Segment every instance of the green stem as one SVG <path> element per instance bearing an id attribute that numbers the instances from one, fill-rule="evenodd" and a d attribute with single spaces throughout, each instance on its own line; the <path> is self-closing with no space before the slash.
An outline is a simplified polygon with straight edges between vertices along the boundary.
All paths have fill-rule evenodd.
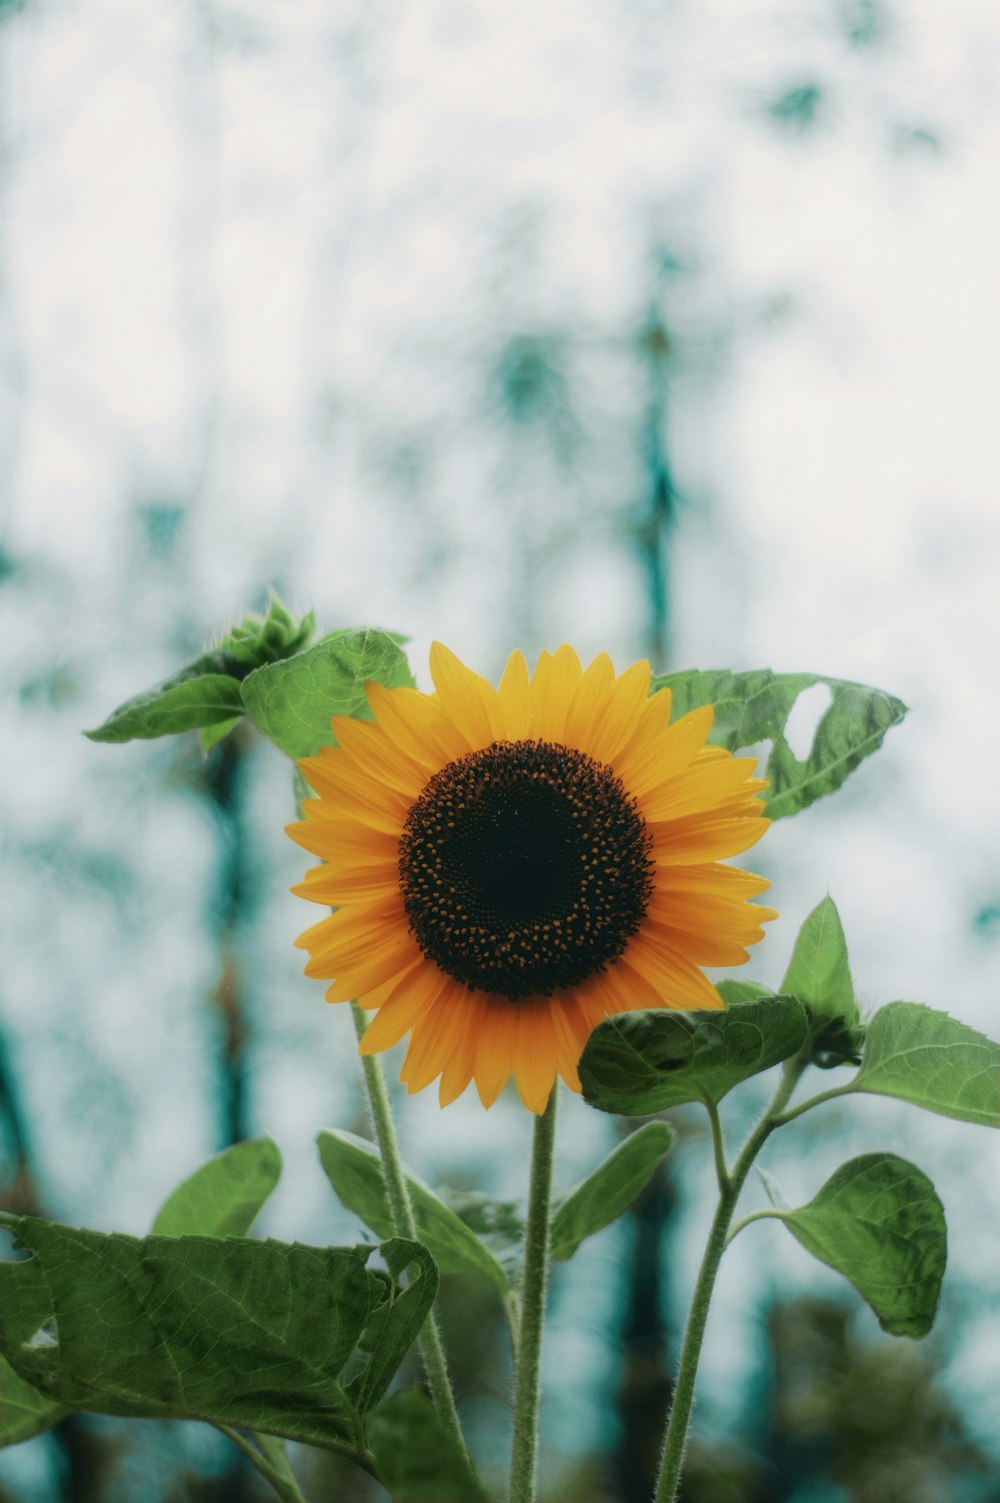
<path id="1" fill-rule="evenodd" d="M 729 1173 L 725 1155 L 725 1143 L 717 1105 L 706 1098 L 704 1103 L 708 1112 L 711 1128 L 716 1174 L 720 1192 L 725 1193 L 729 1184 Z"/>
<path id="2" fill-rule="evenodd" d="M 267 1445 L 267 1454 L 239 1431 L 225 1424 L 220 1424 L 216 1427 L 233 1442 L 270 1484 L 283 1503 L 307 1503 L 300 1489 L 285 1455 L 282 1443 L 275 1440 L 274 1445 Z"/>
<path id="3" fill-rule="evenodd" d="M 766 1208 L 748 1214 L 729 1230 L 726 1239 L 726 1248 L 732 1243 L 738 1234 L 751 1224 L 762 1219 L 782 1219 L 782 1213 L 776 1209 Z"/>
<path id="4" fill-rule="evenodd" d="M 807 1100 L 788 1112 L 783 1112 L 774 1122 L 775 1127 L 786 1125 L 813 1108 L 830 1100 L 854 1093 L 856 1089 L 855 1079 L 840 1087 L 834 1087 Z"/>
<path id="5" fill-rule="evenodd" d="M 697 1371 L 711 1299 L 733 1212 L 751 1166 L 775 1126 L 807 1062 L 803 1054 L 786 1062 L 781 1082 L 775 1096 L 749 1136 L 725 1181 L 711 1226 L 696 1284 L 683 1340 L 674 1392 L 665 1434 L 662 1458 L 655 1494 L 655 1503 L 676 1503 L 693 1402 Z"/>
<path id="6" fill-rule="evenodd" d="M 415 1217 L 402 1163 L 383 1072 L 377 1055 L 361 1055 L 370 1112 L 380 1152 L 384 1179 L 396 1234 L 414 1241 L 419 1240 Z M 467 1459 L 468 1454 L 460 1424 L 439 1328 L 433 1310 L 428 1313 L 421 1335 L 419 1347 L 432 1397 L 440 1417 L 455 1438 Z M 363 1035 L 367 1021 L 365 1011 L 356 1003 L 351 1003 L 352 1011 L 359 1042 Z"/>
<path id="7" fill-rule="evenodd" d="M 540 1386 L 539 1375 L 549 1262 L 550 1222 L 557 1090 L 554 1086 L 544 1113 L 536 1118 L 533 1145 L 523 1273 L 520 1287 L 521 1307 L 515 1374 L 514 1412 L 510 1503 L 534 1503 L 536 1496 L 536 1475 Z"/>

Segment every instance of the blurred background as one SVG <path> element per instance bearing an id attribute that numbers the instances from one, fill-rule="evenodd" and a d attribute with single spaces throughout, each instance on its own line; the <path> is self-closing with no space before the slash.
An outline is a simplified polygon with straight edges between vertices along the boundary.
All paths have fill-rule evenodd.
<path id="1" fill-rule="evenodd" d="M 141 1235 L 169 1189 L 213 1152 L 246 1135 L 273 1134 L 287 1165 L 262 1229 L 306 1241 L 355 1240 L 361 1228 L 331 1197 L 311 1141 L 323 1124 L 364 1130 L 350 1018 L 300 975 L 301 854 L 282 833 L 293 808 L 288 764 L 242 731 L 204 758 L 193 738 L 104 748 L 79 734 L 265 600 L 269 584 L 323 626 L 374 624 L 408 632 L 420 684 L 434 636 L 492 676 L 512 649 L 574 644 L 655 665 L 806 670 L 873 683 L 905 699 L 913 713 L 836 798 L 774 828 L 754 855 L 782 915 L 745 969 L 764 983 L 780 980 L 799 921 L 828 890 L 842 910 L 857 990 L 869 1007 L 904 996 L 1000 1034 L 1000 865 L 997 848 L 1000 309 L 1000 26 L 993 0 L 614 0 L 265 3 L 261 0 L 0 0 L 0 637 L 4 732 L 0 742 L 0 1179 L 6 1206 Z M 886 1337 L 851 1292 L 772 1223 L 752 1227 L 727 1257 L 709 1333 L 685 1503 L 995 1503 L 1000 1497 L 996 1356 L 1000 1339 L 1000 1150 L 988 1133 L 873 1098 L 816 1112 L 774 1141 L 767 1163 L 794 1204 L 861 1148 L 901 1149 L 935 1178 L 950 1220 L 950 1264 L 937 1332 L 922 1345 Z M 682 1147 L 637 1208 L 556 1271 L 544 1363 L 545 1503 L 644 1503 L 711 1192 L 704 1119 L 678 1111 Z M 250 1503 L 266 1494 L 225 1440 L 206 1427 L 85 1419 L 0 1454 L 0 1497 L 20 1503 Z M 405 1156 L 431 1180 L 519 1199 L 525 1188 L 531 1122 L 508 1095 L 487 1115 L 470 1095 L 442 1114 L 432 1090 L 398 1105 Z M 473 1288 L 448 1287 L 445 1313 L 478 1298 L 476 1321 L 447 1321 L 472 1446 L 495 1481 L 508 1450 L 509 1374 L 498 1310 Z M 568 1185 L 613 1145 L 615 1124 L 572 1099 L 564 1104 L 558 1178 Z M 384 1493 L 314 1453 L 298 1458 L 311 1498 L 384 1503 Z M 792 743 L 807 746 L 825 691 L 801 702 Z M 736 1134 L 756 1107 L 752 1089 L 726 1120 Z"/>

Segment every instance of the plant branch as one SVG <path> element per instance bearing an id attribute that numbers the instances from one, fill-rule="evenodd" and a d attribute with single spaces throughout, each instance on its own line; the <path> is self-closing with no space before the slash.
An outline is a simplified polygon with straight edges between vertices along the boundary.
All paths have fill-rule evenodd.
<path id="1" fill-rule="evenodd" d="M 805 1051 L 785 1062 L 781 1081 L 775 1095 L 747 1139 L 728 1176 L 712 1222 L 694 1292 L 684 1336 L 672 1402 L 665 1432 L 663 1452 L 654 1503 L 676 1503 L 692 1408 L 697 1371 L 711 1299 L 733 1212 L 751 1166 L 779 1119 L 807 1062 Z"/>
<path id="2" fill-rule="evenodd" d="M 857 1090 L 853 1079 L 846 1084 L 838 1087 L 834 1087 L 807 1100 L 791 1110 L 784 1112 L 774 1120 L 774 1127 L 787 1125 L 811 1109 L 830 1100 L 853 1093 Z"/>
<path id="3" fill-rule="evenodd" d="M 779 1210 L 771 1208 L 765 1208 L 748 1214 L 729 1230 L 726 1238 L 725 1247 L 729 1246 L 740 1232 L 752 1223 L 762 1219 L 782 1219 L 782 1214 Z"/>
<path id="4" fill-rule="evenodd" d="M 725 1155 L 725 1142 L 717 1105 L 706 1097 L 703 1102 L 709 1115 L 712 1136 L 716 1175 L 720 1192 L 724 1194 L 729 1186 L 729 1172 Z"/>

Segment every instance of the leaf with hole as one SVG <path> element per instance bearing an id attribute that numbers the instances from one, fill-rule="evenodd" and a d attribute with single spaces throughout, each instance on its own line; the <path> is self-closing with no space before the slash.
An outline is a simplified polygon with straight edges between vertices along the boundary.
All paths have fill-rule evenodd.
<path id="1" fill-rule="evenodd" d="M 382 1243 L 380 1250 L 391 1275 L 387 1297 L 375 1305 L 359 1342 L 361 1349 L 371 1355 L 364 1367 L 347 1385 L 348 1396 L 363 1414 L 382 1398 L 402 1360 L 417 1339 L 435 1298 L 438 1286 L 438 1269 L 428 1249 L 421 1243 L 401 1238 L 390 1238 Z M 403 1287 L 399 1276 L 408 1271 L 409 1282 Z"/>
<path id="2" fill-rule="evenodd" d="M 693 1100 L 717 1103 L 734 1086 L 798 1053 L 808 1035 L 804 1005 L 796 998 L 772 995 L 722 1011 L 705 1010 L 688 1012 L 667 1009 L 631 1012 L 607 1018 L 590 1035 L 579 1066 L 584 1099 L 601 1110 L 628 1115 L 650 1115 Z"/>
<path id="3" fill-rule="evenodd" d="M 128 1416 L 200 1419 L 354 1451 L 359 1404 L 384 1390 L 388 1372 L 433 1301 L 438 1279 L 432 1261 L 420 1244 L 392 1242 L 385 1251 L 392 1270 L 415 1264 L 419 1275 L 401 1295 L 394 1280 L 367 1270 L 372 1248 L 317 1248 L 271 1241 L 193 1236 L 136 1238 L 67 1227 L 30 1217 L 8 1217 L 19 1244 L 34 1254 L 28 1260 L 0 1261 L 0 1349 L 21 1377 L 54 1401 L 72 1408 Z M 382 1346 L 345 1386 L 343 1375 L 384 1301 L 391 1309 L 381 1324 Z"/>
<path id="4" fill-rule="evenodd" d="M 880 690 L 856 683 L 812 674 L 783 674 L 764 669 L 747 672 L 690 670 L 653 678 L 653 689 L 669 688 L 673 696 L 673 718 L 705 705 L 713 705 L 716 713 L 709 741 L 735 751 L 766 741 L 773 743 L 764 774 L 771 784 L 764 794 L 767 815 L 773 819 L 791 816 L 842 785 L 851 772 L 880 746 L 887 731 L 902 721 L 907 709 L 901 701 Z M 794 755 L 784 731 L 800 693 L 820 683 L 829 686 L 832 701 L 817 725 L 809 755 L 803 761 Z"/>

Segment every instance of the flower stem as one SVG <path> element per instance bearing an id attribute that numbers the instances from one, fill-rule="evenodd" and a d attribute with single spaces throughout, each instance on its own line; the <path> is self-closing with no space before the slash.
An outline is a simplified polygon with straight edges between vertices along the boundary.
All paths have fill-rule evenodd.
<path id="1" fill-rule="evenodd" d="M 733 1212 L 751 1166 L 770 1134 L 778 1124 L 777 1120 L 790 1097 L 806 1063 L 805 1055 L 786 1061 L 781 1082 L 775 1096 L 749 1136 L 725 1181 L 721 1184 L 719 1202 L 710 1229 L 689 1312 L 665 1435 L 662 1458 L 653 1503 L 676 1503 L 691 1417 L 697 1371 L 711 1299 Z"/>
<path id="2" fill-rule="evenodd" d="M 404 1173 L 381 1061 L 375 1055 L 361 1055 L 369 1107 L 379 1149 L 394 1227 L 397 1235 L 415 1241 L 419 1240 L 412 1204 Z M 467 1459 L 468 1454 L 461 1428 L 440 1333 L 435 1314 L 432 1309 L 428 1314 L 420 1338 L 420 1352 L 434 1403 L 440 1417 L 458 1443 Z M 352 1012 L 359 1041 L 364 1033 L 367 1020 L 364 1010 L 356 1003 L 351 1003 Z"/>
<path id="3" fill-rule="evenodd" d="M 536 1496 L 536 1474 L 540 1385 L 539 1371 L 548 1276 L 551 1202 L 557 1091 L 554 1085 L 545 1112 L 536 1118 L 533 1144 L 524 1265 L 521 1283 L 521 1313 L 516 1361 L 510 1503 L 534 1503 Z"/>

